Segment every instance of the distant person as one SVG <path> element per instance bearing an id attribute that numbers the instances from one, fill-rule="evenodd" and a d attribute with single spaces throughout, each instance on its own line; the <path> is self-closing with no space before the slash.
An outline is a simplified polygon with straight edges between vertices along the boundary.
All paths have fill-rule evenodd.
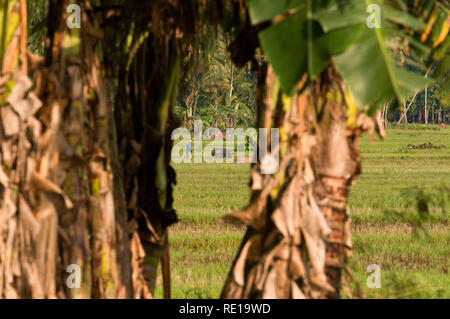
<path id="1" fill-rule="evenodd" d="M 190 161 L 192 158 L 192 145 L 191 141 L 189 141 L 187 147 L 187 153 Z"/>

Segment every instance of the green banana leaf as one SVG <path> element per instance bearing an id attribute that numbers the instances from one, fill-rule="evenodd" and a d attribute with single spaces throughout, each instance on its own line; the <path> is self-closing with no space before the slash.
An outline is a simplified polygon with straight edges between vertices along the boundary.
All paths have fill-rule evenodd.
<path id="1" fill-rule="evenodd" d="M 281 1 L 249 0 L 250 16 L 254 25 L 267 20 L 271 20 L 271 25 L 259 33 L 260 44 L 277 77 L 284 92 L 291 94 L 305 72 L 311 80 L 333 61 L 351 91 L 359 108 L 369 106 L 371 113 L 394 96 L 401 101 L 427 85 L 427 81 L 422 74 L 408 71 L 394 55 L 392 48 L 398 40 L 408 36 L 403 30 L 421 31 L 426 27 L 425 23 L 404 11 L 397 9 L 379 1 L 345 0 L 314 1 L 310 0 Z M 381 10 L 381 28 L 370 28 L 367 22 L 371 13 L 367 11 L 370 4 L 378 4 Z M 416 46 L 426 53 L 425 46 L 416 41 Z"/>

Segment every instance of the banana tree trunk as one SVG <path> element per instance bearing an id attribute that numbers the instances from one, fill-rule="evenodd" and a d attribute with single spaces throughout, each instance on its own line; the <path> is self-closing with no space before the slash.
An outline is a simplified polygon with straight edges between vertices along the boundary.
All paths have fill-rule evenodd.
<path id="1" fill-rule="evenodd" d="M 2 268 L 0 272 L 0 297 L 13 298 L 114 298 L 131 296 L 132 287 L 131 276 L 123 276 L 123 263 L 118 262 L 116 231 L 128 235 L 127 225 L 116 223 L 116 197 L 122 197 L 113 186 L 113 171 L 111 159 L 115 156 L 110 144 L 112 117 L 106 82 L 101 75 L 101 57 L 94 53 L 96 45 L 96 30 L 86 15 L 86 10 L 81 11 L 84 28 L 75 33 L 65 27 L 65 2 L 51 1 L 50 6 L 48 52 L 46 59 L 25 53 L 33 82 L 26 75 L 2 71 L 2 77 L 12 83 L 13 87 L 1 109 L 0 135 L 2 167 L 0 173 L 3 192 L 0 199 L 0 251 Z M 11 41 L 8 46 L 10 52 L 18 51 L 16 41 Z M 71 42 L 75 37 L 80 49 L 74 50 Z M 86 8 L 88 2 L 81 2 L 81 7 Z M 14 55 L 4 55 L 4 60 Z"/>
<path id="2" fill-rule="evenodd" d="M 289 97 L 280 92 L 271 67 L 262 66 L 259 70 L 257 89 L 259 128 L 280 128 L 280 168 L 274 175 L 261 175 L 260 170 L 262 164 L 258 163 L 252 167 L 252 196 L 248 207 L 228 216 L 228 221 L 247 224 L 247 231 L 238 253 L 230 271 L 221 295 L 222 298 L 338 298 L 343 284 L 343 271 L 346 259 L 352 248 L 347 204 L 350 187 L 360 172 L 359 135 L 372 122 L 363 120 L 359 115 L 353 122 L 347 117 L 349 94 L 332 65 L 306 90 L 302 81 L 297 88 L 303 92 Z"/>
<path id="3" fill-rule="evenodd" d="M 24 16 L 26 1 L 10 0 L 1 3 L 7 6 L 2 15 L 4 27 L 0 36 L 1 75 L 0 80 L 0 273 L 0 297 L 118 298 L 122 297 L 153 298 L 158 266 L 162 264 L 165 296 L 170 297 L 170 283 L 168 226 L 176 221 L 172 195 L 175 173 L 170 164 L 172 130 L 180 125 L 171 109 L 175 102 L 176 90 L 185 56 L 204 26 L 200 22 L 212 10 L 215 14 L 211 24 L 218 24 L 222 18 L 222 6 L 214 1 L 211 7 L 197 1 L 186 1 L 147 3 L 124 1 L 111 6 L 111 1 L 102 1 L 94 8 L 91 1 L 79 1 L 82 28 L 66 28 L 68 1 L 49 0 L 45 59 L 26 53 L 26 22 Z M 192 16 L 191 12 L 204 12 L 201 17 Z"/>

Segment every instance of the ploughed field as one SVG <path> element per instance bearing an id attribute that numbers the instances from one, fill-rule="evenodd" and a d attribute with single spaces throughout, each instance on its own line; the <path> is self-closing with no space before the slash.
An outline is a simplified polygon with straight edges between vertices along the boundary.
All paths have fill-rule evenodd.
<path id="1" fill-rule="evenodd" d="M 415 208 L 408 208 L 409 202 L 414 202 L 418 192 L 414 187 L 419 187 L 426 193 L 437 193 L 438 188 L 443 185 L 450 186 L 450 128 L 437 130 L 388 130 L 386 141 L 377 141 L 375 146 L 371 146 L 366 135 L 361 142 L 361 151 L 363 159 L 363 170 L 351 192 L 349 208 L 352 222 L 354 253 L 349 265 L 353 275 L 351 286 L 354 291 L 361 291 L 364 297 L 379 298 L 450 298 L 449 260 L 450 256 L 450 224 L 448 205 L 446 212 L 432 203 L 428 203 L 430 214 L 420 215 Z M 222 220 L 223 216 L 247 204 L 249 197 L 249 164 L 203 164 L 173 164 L 176 170 L 178 183 L 175 189 L 175 205 L 180 221 L 170 228 L 170 244 L 172 283 L 172 294 L 174 298 L 217 298 L 246 228 L 229 225 Z M 366 282 L 367 278 L 371 273 L 366 271 L 369 264 L 380 266 L 381 288 L 368 289 Z M 159 277 L 156 295 L 162 297 L 162 281 Z M 435 147 L 410 147 L 431 143 Z"/>

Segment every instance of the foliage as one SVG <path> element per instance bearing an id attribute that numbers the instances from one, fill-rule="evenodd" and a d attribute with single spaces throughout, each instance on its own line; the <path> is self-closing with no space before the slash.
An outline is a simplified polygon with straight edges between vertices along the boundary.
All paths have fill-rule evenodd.
<path id="1" fill-rule="evenodd" d="M 311 82 L 329 63 L 333 62 L 349 87 L 359 108 L 367 106 L 373 111 L 380 107 L 393 96 L 399 101 L 411 96 L 415 91 L 424 88 L 426 83 L 424 77 L 409 71 L 405 68 L 410 62 L 406 59 L 399 59 L 397 54 L 401 43 L 410 39 L 410 34 L 421 35 L 427 26 L 423 20 L 427 21 L 428 16 L 417 17 L 417 7 L 408 7 L 406 1 L 394 1 L 326 0 L 322 1 L 300 0 L 285 2 L 278 2 L 262 0 L 250 0 L 250 14 L 253 25 L 272 19 L 272 25 L 259 33 L 261 45 L 269 61 L 273 66 L 284 92 L 292 93 L 295 86 L 305 73 Z M 440 35 L 444 32 L 448 9 L 440 5 L 440 19 L 432 24 L 433 35 L 429 40 L 434 48 L 438 48 L 442 43 Z M 385 14 L 381 15 L 381 28 L 367 28 L 367 7 L 372 4 L 378 4 Z M 419 61 L 430 55 L 430 48 L 420 45 L 421 50 L 415 50 L 411 47 L 410 55 L 415 59 L 415 64 L 424 70 L 425 66 Z M 411 44 L 417 43 L 411 40 Z"/>
<path id="2" fill-rule="evenodd" d="M 388 122 L 387 130 L 388 129 L 394 129 L 415 130 L 440 130 L 440 128 L 438 124 L 432 124 L 412 123 L 400 123 L 397 127 L 397 122 Z"/>
<path id="3" fill-rule="evenodd" d="M 182 80 L 175 110 L 179 118 L 184 120 L 184 126 L 192 126 L 192 121 L 197 119 L 203 121 L 205 127 L 217 127 L 223 130 L 227 127 L 241 127 L 246 128 L 254 125 L 256 103 L 255 98 L 255 74 L 248 63 L 242 68 L 235 67 L 227 54 L 227 47 L 230 43 L 225 33 L 221 32 L 217 34 L 209 34 L 211 41 L 203 53 L 205 56 L 202 61 L 198 61 L 191 74 Z"/>
<path id="4" fill-rule="evenodd" d="M 28 42 L 28 50 L 31 52 L 42 56 L 45 52 L 44 39 L 46 35 L 47 31 L 47 27 L 48 5 L 47 1 L 31 0 L 27 0 L 27 20 L 29 21 L 28 26 L 28 33 L 29 37 Z"/>

